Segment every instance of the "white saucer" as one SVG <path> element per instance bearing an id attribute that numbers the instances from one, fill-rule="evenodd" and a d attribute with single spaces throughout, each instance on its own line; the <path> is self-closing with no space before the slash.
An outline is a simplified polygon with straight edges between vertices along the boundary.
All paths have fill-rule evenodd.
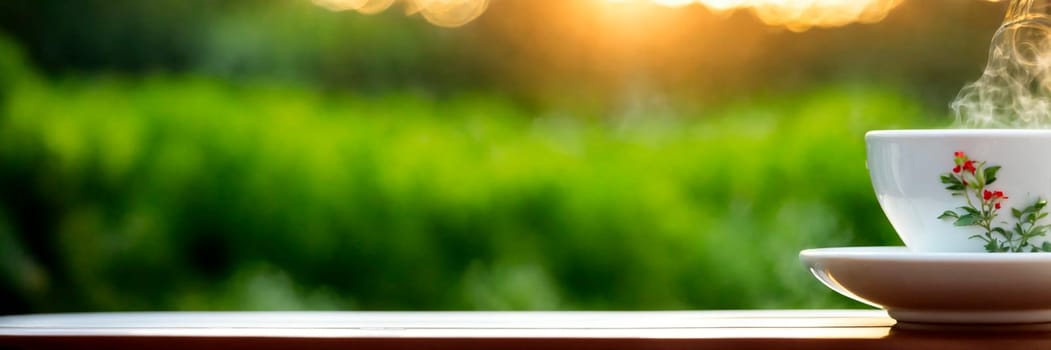
<path id="1" fill-rule="evenodd" d="M 913 252 L 904 247 L 851 247 L 802 250 L 800 259 L 821 282 L 841 294 L 866 304 L 886 309 L 889 315 L 900 322 L 974 324 L 1051 323 L 1051 253 L 923 253 Z"/>

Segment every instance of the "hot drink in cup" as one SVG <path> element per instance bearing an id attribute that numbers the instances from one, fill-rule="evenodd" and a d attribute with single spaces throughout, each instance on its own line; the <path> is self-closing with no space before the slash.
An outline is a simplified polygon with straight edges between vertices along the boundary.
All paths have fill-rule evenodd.
<path id="1" fill-rule="evenodd" d="M 954 130 L 894 130 L 869 132 L 866 136 L 868 169 L 880 205 L 900 237 L 911 250 L 922 252 L 1021 252 L 1050 251 L 1051 219 L 1046 201 L 1051 198 L 1051 130 L 973 129 Z"/>
<path id="2" fill-rule="evenodd" d="M 952 105 L 957 115 L 957 126 L 974 129 L 876 131 L 866 134 L 869 170 L 879 202 L 892 225 L 909 248 L 922 252 L 1028 252 L 1051 251 L 1047 200 L 1051 200 L 1051 163 L 1046 158 L 1051 152 L 1051 90 L 1051 0 L 1012 0 L 1003 24 L 993 36 L 987 67 L 979 79 L 963 88 Z"/>

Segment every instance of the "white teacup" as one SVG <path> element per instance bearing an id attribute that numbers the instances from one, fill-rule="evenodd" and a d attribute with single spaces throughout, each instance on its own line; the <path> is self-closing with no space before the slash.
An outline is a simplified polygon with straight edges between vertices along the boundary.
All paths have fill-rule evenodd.
<path id="1" fill-rule="evenodd" d="M 972 129 L 968 130 L 898 130 L 872 131 L 866 134 L 867 164 L 878 200 L 890 222 L 907 247 L 917 252 L 984 252 L 994 247 L 988 243 L 994 237 L 1001 248 L 1005 241 L 1012 250 L 1029 251 L 1051 247 L 1047 236 L 1035 236 L 1027 239 L 1028 244 L 1018 250 L 1013 247 L 1022 245 L 1022 237 L 1036 233 L 1045 225 L 1051 225 L 1051 217 L 1039 217 L 1051 211 L 1051 207 L 1035 211 L 1040 200 L 1051 200 L 1051 130 L 1026 130 Z M 990 183 L 986 175 L 993 174 L 996 179 Z"/>

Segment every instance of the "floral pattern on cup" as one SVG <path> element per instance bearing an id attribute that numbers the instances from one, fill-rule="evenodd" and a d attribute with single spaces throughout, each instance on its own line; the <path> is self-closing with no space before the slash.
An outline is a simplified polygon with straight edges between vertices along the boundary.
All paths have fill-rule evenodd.
<path id="1" fill-rule="evenodd" d="M 937 218 L 952 221 L 954 226 L 965 227 L 978 226 L 985 233 L 972 235 L 970 239 L 979 239 L 985 242 L 984 248 L 989 252 L 1051 252 L 1051 242 L 1044 242 L 1040 247 L 1031 242 L 1032 238 L 1045 236 L 1051 226 L 1039 223 L 1049 215 L 1044 211 L 1048 201 L 1039 198 L 1032 204 L 1022 209 L 1010 208 L 1014 222 L 1013 226 L 1007 221 L 996 222 L 999 213 L 1009 198 L 1005 193 L 990 187 L 997 180 L 996 176 L 1001 169 L 999 165 L 988 165 L 987 162 L 972 159 L 964 152 L 958 151 L 953 154 L 954 167 L 949 172 L 941 175 L 941 183 L 947 185 L 945 189 L 951 192 L 952 196 L 963 198 L 966 204 L 953 210 L 946 210 Z"/>

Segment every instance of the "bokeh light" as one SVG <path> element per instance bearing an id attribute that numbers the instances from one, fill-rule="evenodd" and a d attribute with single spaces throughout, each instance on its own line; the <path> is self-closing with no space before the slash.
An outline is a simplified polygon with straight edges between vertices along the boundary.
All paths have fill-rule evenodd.
<path id="1" fill-rule="evenodd" d="M 609 4 L 647 2 L 666 7 L 683 7 L 693 5 L 702 5 L 716 12 L 721 12 L 739 9 L 751 10 L 766 24 L 785 27 L 795 31 L 802 31 L 814 27 L 835 27 L 855 23 L 873 23 L 883 19 L 889 12 L 900 4 L 903 0 L 603 0 Z M 489 0 L 397 0 L 404 3 L 407 15 L 419 14 L 430 23 L 445 27 L 458 27 L 468 23 L 482 15 L 489 4 Z M 317 4 L 334 11 L 354 10 L 364 14 L 372 14 L 380 12 L 391 6 L 396 0 L 312 0 Z"/>
<path id="2" fill-rule="evenodd" d="M 422 16 L 429 22 L 436 25 L 446 27 L 458 27 L 468 23 L 481 15 L 485 11 L 488 6 L 489 0 L 413 0 Z"/>
<path id="3" fill-rule="evenodd" d="M 766 24 L 786 27 L 791 30 L 801 31 L 814 27 L 835 27 L 855 23 L 873 23 L 883 19 L 889 12 L 900 4 L 902 0 L 652 0 L 655 4 L 672 7 L 679 7 L 689 5 L 693 3 L 702 5 L 716 12 L 739 9 L 750 9 Z"/>
<path id="4" fill-rule="evenodd" d="M 484 13 L 490 0 L 397 0 L 404 4 L 406 15 L 419 14 L 430 23 L 444 27 L 459 27 L 472 21 Z M 374 14 L 382 12 L 392 6 L 396 0 L 313 0 L 314 3 L 333 11 L 345 11 L 352 10 L 364 14 Z"/>

